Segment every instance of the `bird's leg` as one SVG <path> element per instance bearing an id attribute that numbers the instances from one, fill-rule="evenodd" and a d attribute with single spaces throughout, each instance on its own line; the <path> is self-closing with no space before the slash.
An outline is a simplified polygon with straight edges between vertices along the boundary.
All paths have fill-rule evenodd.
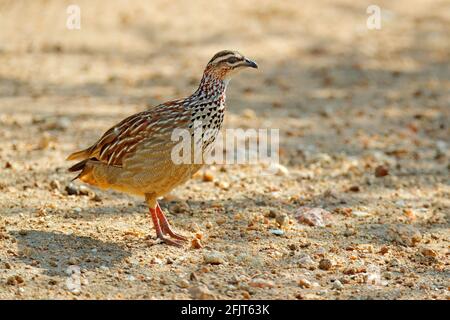
<path id="1" fill-rule="evenodd" d="M 184 241 L 185 241 L 189 240 L 187 238 L 174 232 L 171 227 L 167 219 L 158 202 L 157 201 L 156 208 L 157 215 L 163 234 L 167 234 L 173 238 Z"/>
<path id="2" fill-rule="evenodd" d="M 149 208 L 154 227 L 155 227 L 157 238 L 161 239 L 164 243 L 171 245 L 178 246 L 178 247 L 182 246 L 182 244 L 175 240 L 167 239 L 169 238 L 164 237 L 159 220 L 158 215 L 157 207 L 153 208 Z"/>

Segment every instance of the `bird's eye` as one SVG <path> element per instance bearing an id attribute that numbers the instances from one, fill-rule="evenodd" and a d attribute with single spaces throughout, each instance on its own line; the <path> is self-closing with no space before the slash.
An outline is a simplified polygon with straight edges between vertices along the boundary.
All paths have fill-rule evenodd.
<path id="1" fill-rule="evenodd" d="M 240 60 L 236 57 L 230 57 L 227 61 L 228 63 L 233 64 L 237 62 L 238 61 Z"/>

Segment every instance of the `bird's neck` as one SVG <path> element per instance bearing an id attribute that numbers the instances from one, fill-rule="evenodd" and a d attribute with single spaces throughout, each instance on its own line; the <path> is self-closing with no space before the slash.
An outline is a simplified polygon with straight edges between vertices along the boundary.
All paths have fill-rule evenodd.
<path id="1" fill-rule="evenodd" d="M 194 95 L 198 98 L 214 101 L 221 100 L 225 101 L 226 95 L 226 90 L 229 80 L 227 79 L 221 79 L 217 77 L 214 74 L 206 73 L 203 76 L 198 88 Z"/>

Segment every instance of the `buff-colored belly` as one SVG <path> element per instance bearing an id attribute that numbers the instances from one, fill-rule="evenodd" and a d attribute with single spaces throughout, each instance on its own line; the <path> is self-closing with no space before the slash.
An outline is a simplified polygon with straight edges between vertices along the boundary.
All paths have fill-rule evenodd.
<path id="1" fill-rule="evenodd" d="M 172 151 L 176 143 L 167 138 L 158 140 L 154 139 L 144 142 L 134 153 L 134 154 L 126 159 L 121 167 L 117 167 L 109 166 L 103 163 L 92 163 L 92 170 L 81 178 L 82 181 L 105 189 L 112 189 L 132 194 L 141 195 L 151 195 L 155 198 L 166 194 L 176 187 L 184 183 L 192 177 L 202 166 L 202 164 L 176 164 L 172 159 Z M 191 145 L 190 151 L 194 152 L 194 147 Z"/>
<path id="2" fill-rule="evenodd" d="M 112 189 L 131 194 L 140 195 L 151 194 L 156 198 L 166 194 L 176 187 L 184 183 L 188 180 L 200 169 L 202 165 L 184 164 L 176 165 L 171 162 L 161 163 L 145 166 L 145 164 L 138 170 L 131 168 L 118 168 L 101 165 L 95 165 L 92 169 L 91 173 L 82 178 L 82 181 L 104 189 Z"/>

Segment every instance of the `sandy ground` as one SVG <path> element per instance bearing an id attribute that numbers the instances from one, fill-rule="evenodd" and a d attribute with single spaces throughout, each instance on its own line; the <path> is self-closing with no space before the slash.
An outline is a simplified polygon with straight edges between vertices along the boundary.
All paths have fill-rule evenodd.
<path id="1" fill-rule="evenodd" d="M 70 1 L 81 6 L 81 30 L 66 30 L 66 1 L 2 1 L 0 10 L 0 299 L 189 299 L 194 298 L 247 299 L 449 299 L 449 248 L 450 40 L 450 8 L 447 1 L 376 1 L 382 10 L 382 30 L 367 30 L 366 1 Z M 206 169 L 213 181 L 205 181 L 202 173 L 161 202 L 178 232 L 201 239 L 202 248 L 173 248 L 156 242 L 144 201 L 123 194 L 69 185 L 71 177 L 65 157 L 73 151 L 91 144 L 110 126 L 130 114 L 162 102 L 192 93 L 210 56 L 221 49 L 236 49 L 259 62 L 259 70 L 245 72 L 233 79 L 228 90 L 227 128 L 280 128 L 280 160 L 286 169 L 273 176 L 260 176 L 260 166 L 211 166 Z M 308 213 L 315 220 L 305 224 Z"/>

